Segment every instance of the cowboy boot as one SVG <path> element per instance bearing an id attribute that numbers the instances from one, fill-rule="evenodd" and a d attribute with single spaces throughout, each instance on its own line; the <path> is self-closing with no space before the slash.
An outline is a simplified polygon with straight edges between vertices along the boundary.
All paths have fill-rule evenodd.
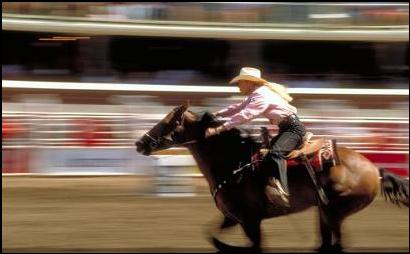
<path id="1" fill-rule="evenodd" d="M 279 172 L 280 178 L 283 184 L 276 178 L 274 177 L 270 177 L 269 176 L 267 185 L 265 187 L 265 193 L 268 197 L 269 200 L 274 203 L 279 202 L 285 206 L 290 208 L 289 199 L 289 194 L 287 186 L 287 176 L 286 167 L 281 159 L 276 156 L 272 156 L 272 154 L 268 157 L 271 162 L 274 162 L 277 167 Z"/>
<path id="2" fill-rule="evenodd" d="M 277 183 L 279 188 L 281 189 L 281 192 L 288 196 L 289 196 L 288 184 L 287 177 L 286 161 L 284 159 L 283 160 L 281 155 L 277 153 L 271 152 L 271 160 L 274 162 L 279 173 L 279 176 L 280 182 Z"/>
<path id="3" fill-rule="evenodd" d="M 265 193 L 269 201 L 274 204 L 278 204 L 278 203 L 286 207 L 290 207 L 289 198 L 288 199 L 289 195 L 283 189 L 280 183 L 276 178 L 272 177 L 270 177 L 268 181 L 268 183 L 265 187 Z"/>

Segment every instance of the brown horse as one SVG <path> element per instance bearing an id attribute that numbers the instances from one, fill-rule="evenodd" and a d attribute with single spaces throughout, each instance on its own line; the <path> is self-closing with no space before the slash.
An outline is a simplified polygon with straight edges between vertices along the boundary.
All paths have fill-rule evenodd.
<path id="1" fill-rule="evenodd" d="M 378 168 L 371 162 L 355 151 L 340 146 L 337 150 L 340 164 L 332 167 L 328 172 L 323 172 L 320 178 L 329 199 L 328 206 L 320 205 L 314 187 L 304 166 L 298 165 L 288 168 L 288 175 L 291 207 L 287 209 L 270 203 L 264 193 L 264 180 L 261 171 L 266 170 L 252 167 L 242 168 L 239 174 L 234 174 L 241 165 L 245 165 L 251 162 L 250 158 L 252 154 L 260 148 L 260 144 L 248 136 L 244 137 L 237 128 L 206 139 L 204 135 L 206 128 L 221 125 L 211 114 L 207 113 L 200 116 L 190 111 L 184 106 L 178 106 L 136 142 L 137 151 L 145 155 L 149 155 L 153 152 L 179 145 L 187 147 L 195 159 L 202 173 L 207 181 L 218 208 L 224 215 L 224 219 L 219 228 L 221 230 L 240 224 L 248 238 L 253 242 L 251 247 L 236 247 L 225 244 L 213 237 L 213 243 L 217 249 L 239 252 L 246 251 L 261 252 L 261 237 L 260 224 L 263 219 L 285 215 L 302 211 L 313 206 L 318 206 L 322 244 L 318 250 L 335 252 L 342 251 L 341 242 L 341 224 L 348 216 L 361 210 L 371 203 L 381 188 L 393 203 L 408 205 L 408 184 L 402 179 L 389 173 L 385 173 L 382 178 Z"/>

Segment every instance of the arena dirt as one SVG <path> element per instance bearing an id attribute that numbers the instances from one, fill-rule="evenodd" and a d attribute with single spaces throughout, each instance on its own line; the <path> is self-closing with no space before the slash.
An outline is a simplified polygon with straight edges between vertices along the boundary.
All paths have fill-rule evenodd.
<path id="1" fill-rule="evenodd" d="M 130 176 L 90 177 L 24 177 L 2 176 L 2 248 L 3 252 L 54 252 L 59 251 L 94 252 L 210 252 L 214 250 L 212 245 L 208 241 L 206 231 L 220 220 L 220 213 L 216 208 L 204 182 L 196 180 L 196 191 L 201 194 L 193 197 L 157 197 L 152 195 L 154 179 Z M 409 251 L 409 217 L 408 208 L 400 208 L 389 203 L 379 196 L 369 207 L 349 218 L 343 226 L 344 244 L 347 250 Z M 302 252 L 311 251 L 319 244 L 317 209 L 312 208 L 298 214 L 266 220 L 262 224 L 264 249 L 272 252 L 294 250 Z M 224 234 L 219 238 L 232 244 L 243 245 L 247 243 L 240 228 L 236 227 Z"/>

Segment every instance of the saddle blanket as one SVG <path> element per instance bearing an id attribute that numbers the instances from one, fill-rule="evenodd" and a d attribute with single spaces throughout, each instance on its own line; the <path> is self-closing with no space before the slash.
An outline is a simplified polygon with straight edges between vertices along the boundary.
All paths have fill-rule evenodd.
<path id="1" fill-rule="evenodd" d="M 307 156 L 312 167 L 318 172 L 325 171 L 329 169 L 334 166 L 339 164 L 339 161 L 336 149 L 336 140 L 325 140 L 325 144 L 317 151 L 311 154 L 307 155 Z M 298 165 L 302 163 L 304 163 L 303 162 L 300 157 L 295 159 L 289 160 L 287 160 L 287 166 L 290 167 Z"/>

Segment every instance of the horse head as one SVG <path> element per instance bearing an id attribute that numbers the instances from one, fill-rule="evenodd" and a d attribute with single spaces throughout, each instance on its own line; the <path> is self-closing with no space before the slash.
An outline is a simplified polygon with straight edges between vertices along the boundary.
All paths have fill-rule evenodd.
<path id="1" fill-rule="evenodd" d="M 191 128 L 197 126 L 200 121 L 198 116 L 190 111 L 187 110 L 187 106 L 182 105 L 175 108 L 151 129 L 146 133 L 135 143 L 137 152 L 141 153 L 145 155 L 149 155 L 154 152 L 166 149 L 175 146 L 188 144 L 204 138 L 204 128 Z"/>

